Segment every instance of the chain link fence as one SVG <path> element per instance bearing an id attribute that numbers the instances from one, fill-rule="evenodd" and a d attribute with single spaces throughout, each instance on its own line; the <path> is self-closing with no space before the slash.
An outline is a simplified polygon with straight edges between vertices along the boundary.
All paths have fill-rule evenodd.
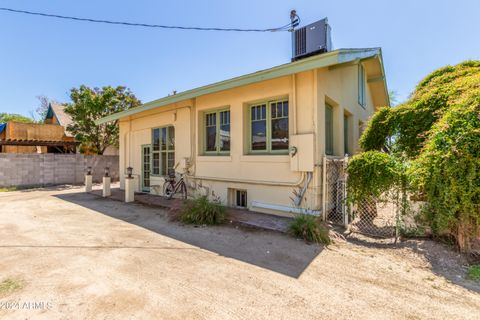
<path id="1" fill-rule="evenodd" d="M 349 231 L 356 232 L 375 237 L 380 237 L 389 238 L 398 236 L 399 218 L 398 206 L 394 202 L 387 198 L 388 199 L 370 199 L 362 201 L 351 206 L 350 214 L 351 220 L 349 227 Z"/>
<path id="2" fill-rule="evenodd" d="M 347 193 L 348 177 L 346 169 L 348 164 L 348 157 L 340 158 L 324 157 L 324 165 L 323 190 L 325 191 L 323 195 L 323 218 L 330 223 L 345 227 L 348 231 L 360 233 L 368 236 L 385 238 L 398 237 L 401 228 L 405 226 L 405 223 L 412 224 L 412 222 L 406 214 L 405 206 L 399 206 L 400 195 L 394 191 L 389 192 L 377 199 L 370 199 L 355 203 L 349 203 L 347 200 Z"/>

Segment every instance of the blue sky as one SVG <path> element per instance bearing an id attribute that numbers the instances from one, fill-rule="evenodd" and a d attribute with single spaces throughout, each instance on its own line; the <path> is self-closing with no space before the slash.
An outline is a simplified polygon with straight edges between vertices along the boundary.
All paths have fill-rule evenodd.
<path id="1" fill-rule="evenodd" d="M 84 84 L 89 86 L 126 85 L 144 102 L 163 97 L 174 90 L 181 91 L 289 62 L 291 51 L 290 33 L 234 33 L 146 29 L 67 21 L 0 12 L 0 111 L 27 115 L 38 106 L 37 95 L 43 95 L 62 102 L 69 100 L 68 89 Z M 4 7 L 92 18 L 175 25 L 257 28 L 277 27 L 288 23 L 290 9 L 296 9 L 304 25 L 327 16 L 331 25 L 334 48 L 382 47 L 389 89 L 397 91 L 399 100 L 404 100 L 423 76 L 437 68 L 449 64 L 455 64 L 467 59 L 480 59 L 480 24 L 478 19 L 480 0 L 389 0 L 339 1 L 299 0 L 185 1 L 152 1 L 86 0 L 80 1 L 0 0 L 0 7 Z"/>

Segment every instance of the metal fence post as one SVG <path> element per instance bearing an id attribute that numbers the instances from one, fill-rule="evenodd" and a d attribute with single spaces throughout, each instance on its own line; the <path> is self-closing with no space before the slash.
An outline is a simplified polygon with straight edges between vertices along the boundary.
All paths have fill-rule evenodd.
<path id="1" fill-rule="evenodd" d="M 346 154 L 344 160 L 344 186 L 343 184 L 344 190 L 344 202 L 343 207 L 344 205 L 344 226 L 347 230 L 349 223 L 348 219 L 349 217 L 348 207 L 347 198 L 348 197 L 347 190 L 348 176 L 347 171 L 348 161 L 349 159 L 348 154 Z"/>
<path id="2" fill-rule="evenodd" d="M 323 165 L 322 179 L 323 184 L 322 193 L 322 213 L 323 221 L 325 221 L 327 220 L 326 209 L 326 205 L 327 197 L 326 199 L 327 192 L 326 187 L 327 189 L 327 181 L 326 177 L 327 173 L 326 168 L 327 170 L 327 158 L 328 157 L 324 156 L 322 165 Z"/>

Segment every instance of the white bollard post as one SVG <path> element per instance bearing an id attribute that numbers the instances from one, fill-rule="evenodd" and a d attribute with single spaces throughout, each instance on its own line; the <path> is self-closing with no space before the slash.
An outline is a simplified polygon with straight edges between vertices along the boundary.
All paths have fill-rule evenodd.
<path id="1" fill-rule="evenodd" d="M 87 193 L 92 191 L 92 183 L 93 179 L 92 176 L 91 167 L 87 167 L 87 172 L 85 176 L 85 192 L 87 192 Z"/>
<path id="2" fill-rule="evenodd" d="M 125 202 L 133 202 L 134 200 L 134 195 L 135 181 L 133 177 L 130 178 L 126 177 L 125 180 Z"/>
<path id="3" fill-rule="evenodd" d="M 125 202 L 132 202 L 134 201 L 135 181 L 132 175 L 133 169 L 132 167 L 128 167 L 127 170 L 127 177 L 125 177 Z"/>
<path id="4" fill-rule="evenodd" d="M 103 197 L 107 197 L 111 196 L 111 177 L 107 176 L 104 176 L 103 179 L 103 194 L 102 192 Z"/>
<path id="5" fill-rule="evenodd" d="M 111 195 L 111 180 L 109 172 L 109 167 L 105 167 L 104 169 L 103 184 L 103 190 L 102 195 L 103 197 L 107 197 Z"/>

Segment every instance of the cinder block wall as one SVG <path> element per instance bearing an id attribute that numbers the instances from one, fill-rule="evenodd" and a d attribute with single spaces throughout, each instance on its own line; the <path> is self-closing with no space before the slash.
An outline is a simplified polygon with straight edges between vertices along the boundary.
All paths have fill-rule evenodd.
<path id="1" fill-rule="evenodd" d="M 40 186 L 64 184 L 79 184 L 84 183 L 84 177 L 87 167 L 91 166 L 93 170 L 93 182 L 101 182 L 104 172 L 104 168 L 108 166 L 113 181 L 119 181 L 119 156 L 113 156 L 100 155 L 92 156 L 86 156 L 79 154 L 18 154 L 0 153 L 0 187 L 17 186 Z"/>

